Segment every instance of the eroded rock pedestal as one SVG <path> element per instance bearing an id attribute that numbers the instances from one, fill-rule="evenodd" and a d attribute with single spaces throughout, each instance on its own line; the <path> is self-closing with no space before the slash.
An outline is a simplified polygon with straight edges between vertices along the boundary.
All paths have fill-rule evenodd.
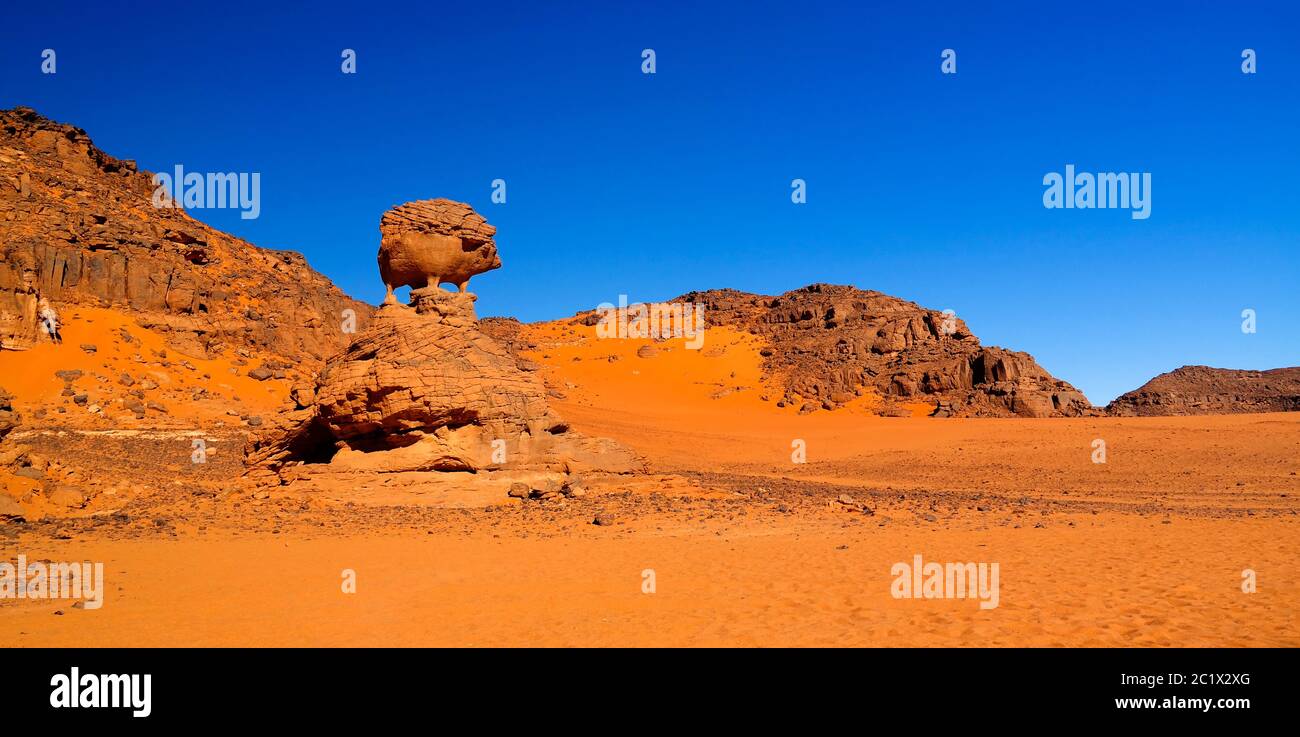
<path id="1" fill-rule="evenodd" d="M 251 440 L 246 452 L 250 478 L 287 483 L 305 475 L 450 471 L 470 472 L 527 471 L 561 474 L 588 472 L 626 473 L 642 470 L 642 463 L 629 451 L 609 440 L 588 438 L 572 432 L 546 404 L 546 389 L 534 366 L 511 355 L 502 345 L 477 329 L 473 294 L 448 292 L 433 286 L 412 291 L 412 306 L 386 305 L 376 312 L 371 323 L 342 353 L 329 360 L 313 386 L 298 387 L 293 393 L 297 408 L 283 414 Z"/>

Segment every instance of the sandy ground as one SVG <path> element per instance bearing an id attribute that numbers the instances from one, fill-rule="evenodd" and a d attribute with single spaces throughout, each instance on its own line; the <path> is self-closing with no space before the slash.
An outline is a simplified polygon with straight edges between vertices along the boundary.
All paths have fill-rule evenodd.
<path id="1" fill-rule="evenodd" d="M 22 440 L 71 464 L 148 481 L 128 498 L 80 514 L 0 527 L 0 558 L 103 561 L 107 583 L 103 608 L 86 611 L 67 601 L 0 601 L 0 637 L 14 645 L 352 645 L 1259 646 L 1300 644 L 1300 415 L 1050 420 L 973 420 L 873 417 L 870 396 L 849 409 L 803 415 L 765 400 L 755 339 L 711 330 L 704 350 L 688 351 L 677 341 L 657 344 L 655 356 L 638 357 L 636 341 L 593 341 L 589 329 L 554 323 L 527 328 L 561 413 L 583 433 L 613 437 L 645 455 L 657 475 L 605 484 L 588 498 L 554 504 L 503 499 L 465 508 L 446 499 L 401 501 L 400 493 L 379 503 L 244 491 L 228 480 L 239 473 L 237 454 L 223 453 L 202 468 L 177 461 L 189 453 L 185 435 L 119 436 L 50 429 Z M 999 606 L 983 610 L 973 598 L 902 599 L 891 596 L 892 566 L 920 554 L 925 561 L 999 564 Z M 355 571 L 356 593 L 343 592 L 344 570 Z M 1106 443 L 1106 463 L 1094 463 L 1094 440 Z M 1256 593 L 1241 590 L 1246 569 L 1255 573 Z M 215 439 L 238 447 L 239 427 Z M 599 512 L 614 524 L 591 524 Z"/>

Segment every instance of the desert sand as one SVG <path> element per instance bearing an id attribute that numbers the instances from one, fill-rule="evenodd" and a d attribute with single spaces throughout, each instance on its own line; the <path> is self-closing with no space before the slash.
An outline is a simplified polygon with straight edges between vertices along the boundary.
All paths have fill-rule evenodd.
<path id="1" fill-rule="evenodd" d="M 92 611 L 58 601 L 0 600 L 0 630 L 7 644 L 22 646 L 316 645 L 591 646 L 1296 646 L 1300 601 L 1300 416 L 1293 413 L 1159 418 L 946 419 L 875 416 L 870 395 L 830 412 L 775 407 L 760 369 L 760 339 L 716 328 L 695 352 L 673 341 L 595 340 L 593 328 L 565 321 L 523 326 L 559 413 L 585 435 L 611 437 L 643 455 L 651 473 L 600 480 L 584 498 L 548 503 L 482 495 L 454 498 L 405 484 L 382 495 L 250 490 L 237 480 L 247 423 L 227 414 L 230 400 L 269 411 L 288 390 L 282 381 L 253 382 L 217 362 L 195 367 L 226 385 L 211 402 L 174 401 L 167 415 L 100 428 L 79 408 L 16 432 L 13 439 L 106 487 L 82 510 L 34 509 L 27 524 L 0 526 L 1 558 L 103 561 L 107 582 L 104 606 Z M 54 370 L 76 367 L 114 377 L 131 366 L 138 348 L 115 350 L 109 316 L 82 309 L 65 329 L 65 345 L 0 355 L 0 375 L 23 413 L 60 394 Z M 998 608 L 982 610 L 974 599 L 894 599 L 890 567 L 920 554 L 927 560 L 999 563 L 1001 586 Z M 190 463 L 191 440 L 199 435 L 221 450 L 202 466 Z M 1256 593 L 1241 590 L 1246 568 L 1258 576 Z M 146 350 L 158 336 L 128 324 Z M 1097 438 L 1106 441 L 1106 463 L 1092 462 Z M 356 593 L 342 591 L 344 570 L 355 571 Z M 94 356 L 78 350 L 79 343 L 98 343 Z"/>

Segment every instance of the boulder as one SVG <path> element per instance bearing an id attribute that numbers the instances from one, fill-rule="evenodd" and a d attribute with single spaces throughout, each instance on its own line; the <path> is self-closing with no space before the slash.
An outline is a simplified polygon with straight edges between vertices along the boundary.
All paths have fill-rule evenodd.
<path id="1" fill-rule="evenodd" d="M 0 439 L 2 439 L 16 428 L 21 423 L 21 417 L 14 409 L 12 405 L 13 397 L 2 387 L 0 387 Z"/>
<path id="2" fill-rule="evenodd" d="M 470 277 L 502 266 L 493 238 L 497 230 L 466 204 L 444 199 L 434 199 L 410 202 L 387 211 L 380 219 L 381 243 L 378 255 L 380 274 L 387 288 L 386 305 L 395 303 L 394 288 L 408 285 L 413 289 L 438 288 L 441 283 L 454 283 L 465 293 Z"/>

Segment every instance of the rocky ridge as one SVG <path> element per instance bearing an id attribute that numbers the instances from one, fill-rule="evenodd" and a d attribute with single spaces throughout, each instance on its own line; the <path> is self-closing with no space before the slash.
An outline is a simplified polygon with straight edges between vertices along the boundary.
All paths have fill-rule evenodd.
<path id="1" fill-rule="evenodd" d="M 933 404 L 933 416 L 1000 416 L 1045 417 L 1079 416 L 1097 413 L 1083 394 L 1068 383 L 1052 376 L 1027 353 L 983 346 L 960 318 L 884 294 L 841 285 L 815 284 L 777 296 L 756 295 L 729 289 L 690 292 L 678 299 L 704 307 L 706 326 L 727 326 L 763 337 L 770 345 L 763 352 L 766 372 L 781 379 L 785 392 L 778 402 L 808 411 L 837 408 L 868 391 L 877 391 L 884 399 L 882 414 L 904 414 L 903 403 Z"/>
<path id="2" fill-rule="evenodd" d="M 346 296 L 295 252 L 259 248 L 194 220 L 182 209 L 153 206 L 153 178 L 132 161 L 115 158 L 96 148 L 83 129 L 49 120 L 27 107 L 0 111 L 0 348 L 21 350 L 41 339 L 35 321 L 38 292 L 60 309 L 74 304 L 129 310 L 141 327 L 167 333 L 171 349 L 197 358 L 211 357 L 237 347 L 274 354 L 288 361 L 316 365 L 346 344 L 348 337 L 341 328 L 350 313 L 363 328 L 373 308 Z"/>
<path id="3" fill-rule="evenodd" d="M 1165 416 L 1300 411 L 1300 366 L 1260 371 L 1212 368 L 1207 366 L 1184 366 L 1153 378 L 1137 390 L 1123 394 L 1109 404 L 1106 411 L 1115 416 Z"/>

